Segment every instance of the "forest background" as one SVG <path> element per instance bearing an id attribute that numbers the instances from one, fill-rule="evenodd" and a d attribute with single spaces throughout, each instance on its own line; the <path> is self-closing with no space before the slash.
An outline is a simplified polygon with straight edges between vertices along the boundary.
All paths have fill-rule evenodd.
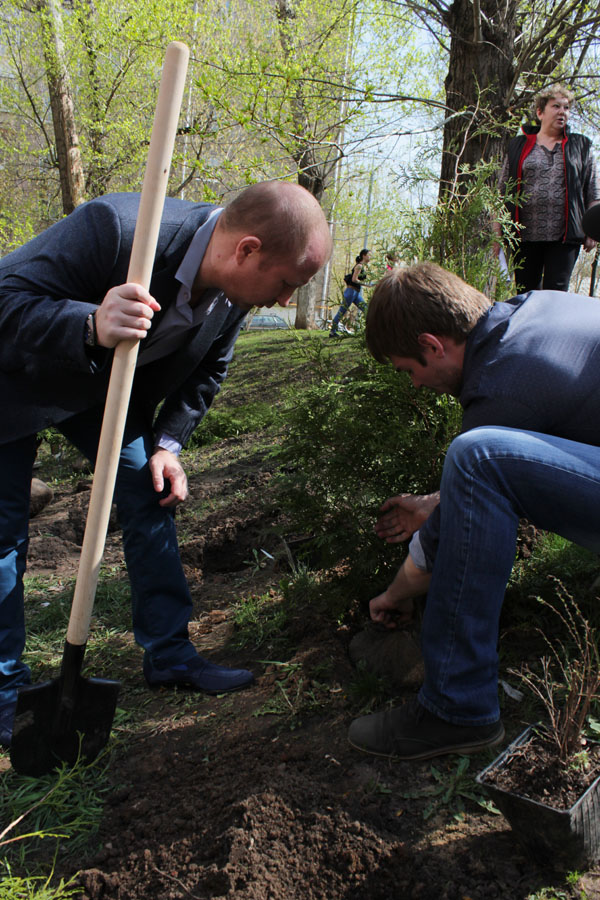
<path id="1" fill-rule="evenodd" d="M 110 191 L 140 189 L 164 50 L 170 40 L 184 40 L 191 49 L 191 62 L 169 188 L 171 196 L 222 203 L 244 185 L 269 178 L 289 178 L 306 186 L 322 204 L 331 224 L 336 249 L 330 266 L 297 296 L 296 328 L 313 327 L 340 298 L 343 275 L 364 244 L 376 249 L 372 277 L 383 271 L 385 252 L 396 251 L 403 261 L 432 258 L 500 297 L 511 288 L 495 288 L 490 221 L 503 220 L 507 245 L 511 234 L 495 190 L 495 176 L 507 142 L 528 115 L 535 91 L 559 79 L 574 90 L 578 103 L 573 126 L 596 139 L 600 115 L 597 108 L 599 2 L 560 0 L 304 0 L 3 0 L 0 18 L 0 254 L 5 254 L 86 200 Z M 586 272 L 580 266 L 573 287 L 587 293 Z"/>

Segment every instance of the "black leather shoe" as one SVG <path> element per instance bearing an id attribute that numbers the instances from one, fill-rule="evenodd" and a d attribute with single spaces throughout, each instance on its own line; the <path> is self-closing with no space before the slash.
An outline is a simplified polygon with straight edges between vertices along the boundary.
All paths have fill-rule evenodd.
<path id="1" fill-rule="evenodd" d="M 146 653 L 144 659 L 143 670 L 147 683 L 152 687 L 170 687 L 181 686 L 211 694 L 219 694 L 239 690 L 249 686 L 254 682 L 254 676 L 249 670 L 227 668 L 214 664 L 199 656 L 193 658 L 185 663 L 174 665 L 169 668 L 160 668 L 154 665 Z"/>
<path id="2" fill-rule="evenodd" d="M 408 760 L 420 760 L 451 753 L 468 754 L 497 745 L 503 738 L 505 733 L 501 720 L 489 725 L 475 726 L 455 725 L 440 718 L 429 712 L 414 698 L 400 707 L 359 718 L 351 724 L 348 735 L 350 745 L 364 752 L 384 757 Z"/>
<path id="3" fill-rule="evenodd" d="M 16 707 L 16 700 L 7 704 L 0 705 L 0 746 L 8 749 L 11 743 L 14 719 Z"/>

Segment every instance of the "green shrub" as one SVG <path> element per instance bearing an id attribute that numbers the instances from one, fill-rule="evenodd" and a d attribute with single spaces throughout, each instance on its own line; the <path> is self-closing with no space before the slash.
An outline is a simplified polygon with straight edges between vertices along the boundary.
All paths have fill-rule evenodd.
<path id="1" fill-rule="evenodd" d="M 340 560 L 350 561 L 351 575 L 358 590 L 365 578 L 372 593 L 375 579 L 385 585 L 406 553 L 406 544 L 388 545 L 376 538 L 372 529 L 379 507 L 386 498 L 401 493 L 427 493 L 438 489 L 446 448 L 460 428 L 462 412 L 456 400 L 426 391 L 416 392 L 407 375 L 398 375 L 390 365 L 377 365 L 366 351 L 362 333 L 342 343 L 354 347 L 354 366 L 344 378 L 334 373 L 323 357 L 323 345 L 314 361 L 315 381 L 292 400 L 287 412 L 287 427 L 278 456 L 285 467 L 279 486 L 279 500 L 300 532 L 313 537 L 313 551 L 318 548 L 323 563 L 331 565 Z M 510 281 L 502 275 L 491 247 L 496 241 L 492 223 L 500 222 L 505 249 L 514 240 L 504 203 L 495 185 L 496 166 L 482 163 L 470 169 L 461 168 L 455 186 L 433 207 L 404 211 L 398 232 L 386 242 L 404 261 L 433 261 L 456 273 L 468 283 L 499 301 L 511 295 Z"/>
<path id="2" fill-rule="evenodd" d="M 496 300 L 504 300 L 514 294 L 513 282 L 502 273 L 497 259 L 492 252 L 492 246 L 498 241 L 491 224 L 499 222 L 502 230 L 502 243 L 510 263 L 510 248 L 515 244 L 515 232 L 503 199 L 499 195 L 496 185 L 497 166 L 494 162 L 486 163 L 482 162 L 471 168 L 464 166 L 459 169 L 457 185 L 446 193 L 437 205 L 407 211 L 401 232 L 394 237 L 393 244 L 402 258 L 434 262 L 455 273 L 469 284 Z"/>
<path id="3" fill-rule="evenodd" d="M 283 469 L 278 485 L 279 503 L 290 515 L 298 533 L 313 536 L 311 551 L 318 550 L 323 564 L 330 565 L 349 559 L 354 579 L 385 577 L 396 568 L 404 551 L 401 547 L 391 548 L 374 536 L 373 527 L 379 507 L 387 497 L 401 493 L 423 493 L 438 489 L 445 449 L 459 427 L 460 411 L 454 400 L 425 391 L 417 393 L 406 375 L 396 373 L 390 365 L 378 365 L 368 355 L 361 339 L 354 339 L 356 365 L 344 376 L 327 375 L 308 386 L 290 402 L 285 413 L 286 426 L 278 453 Z"/>

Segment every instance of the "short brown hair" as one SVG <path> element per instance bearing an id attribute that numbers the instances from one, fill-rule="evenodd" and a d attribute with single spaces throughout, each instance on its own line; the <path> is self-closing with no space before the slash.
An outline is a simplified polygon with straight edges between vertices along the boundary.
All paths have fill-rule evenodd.
<path id="1" fill-rule="evenodd" d="M 427 333 L 451 337 L 459 343 L 463 343 L 477 322 L 492 304 L 488 298 L 454 274 L 430 262 L 425 262 L 406 268 L 396 268 L 387 273 L 378 284 L 369 303 L 366 320 L 366 341 L 370 352 L 379 362 L 383 362 L 393 355 L 412 358 L 422 361 L 422 352 L 418 340 L 420 334 Z"/>
<path id="2" fill-rule="evenodd" d="M 304 188 L 296 184 L 273 180 L 252 185 L 241 192 L 227 205 L 221 217 L 222 225 L 226 231 L 254 235 L 261 239 L 263 250 L 270 254 L 285 256 L 291 254 L 296 256 L 297 262 L 301 263 L 311 235 L 315 228 L 328 229 L 325 216 L 316 198 Z"/>
<path id="3" fill-rule="evenodd" d="M 542 112 L 549 101 L 559 96 L 563 97 L 568 100 L 569 104 L 574 103 L 574 93 L 560 83 L 555 83 L 541 91 L 535 96 L 533 110 L 536 114 L 538 110 Z"/>

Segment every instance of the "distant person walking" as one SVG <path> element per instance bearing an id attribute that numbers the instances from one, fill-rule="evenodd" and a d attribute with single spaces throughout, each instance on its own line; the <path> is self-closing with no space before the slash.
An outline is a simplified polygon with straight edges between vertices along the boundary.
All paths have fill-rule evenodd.
<path id="1" fill-rule="evenodd" d="M 568 123 L 574 95 L 562 85 L 555 84 L 538 94 L 534 100 L 535 113 L 540 125 L 523 125 L 522 134 L 510 141 L 499 179 L 499 189 L 504 194 L 509 187 L 515 196 L 507 201 L 508 210 L 519 229 L 518 242 L 515 252 L 516 283 L 519 293 L 539 289 L 568 291 L 570 278 L 582 244 L 587 253 L 597 244 L 582 231 L 582 217 L 585 211 L 600 200 L 600 192 L 590 139 L 580 134 L 569 132 Z"/>
<path id="2" fill-rule="evenodd" d="M 366 308 L 366 303 L 362 295 L 362 282 L 366 276 L 364 268 L 370 260 L 371 256 L 370 250 L 364 248 L 356 258 L 355 264 L 351 272 L 346 275 L 344 279 L 347 286 L 343 294 L 343 300 L 333 320 L 330 333 L 330 337 L 334 337 L 338 336 L 338 326 L 340 321 L 346 314 L 354 303 L 358 309 L 364 312 Z"/>

